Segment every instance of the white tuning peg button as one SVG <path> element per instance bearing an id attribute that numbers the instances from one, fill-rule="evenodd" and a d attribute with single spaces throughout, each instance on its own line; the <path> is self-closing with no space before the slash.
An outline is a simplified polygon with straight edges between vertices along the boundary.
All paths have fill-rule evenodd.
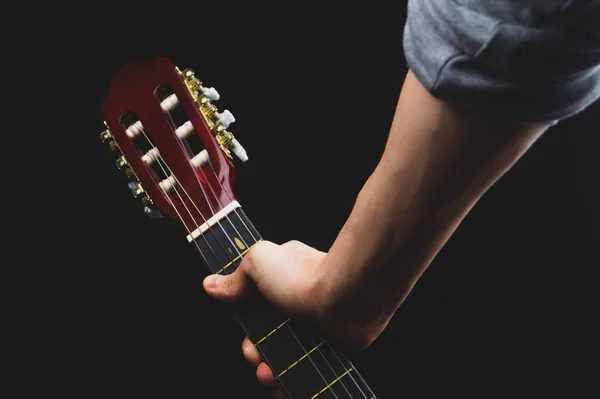
<path id="1" fill-rule="evenodd" d="M 240 143 L 234 137 L 231 142 L 233 146 L 231 148 L 234 153 L 242 162 L 246 162 L 248 159 L 247 153 Z"/>
<path id="2" fill-rule="evenodd" d="M 219 100 L 220 96 L 216 89 L 212 87 L 205 87 L 203 90 L 203 94 L 207 96 L 211 101 L 215 101 Z"/>
<path id="3" fill-rule="evenodd" d="M 231 125 L 230 124 L 235 122 L 235 118 L 232 113 L 228 110 L 224 110 L 222 113 L 218 113 L 218 121 L 224 125 L 226 129 L 227 128 Z"/>

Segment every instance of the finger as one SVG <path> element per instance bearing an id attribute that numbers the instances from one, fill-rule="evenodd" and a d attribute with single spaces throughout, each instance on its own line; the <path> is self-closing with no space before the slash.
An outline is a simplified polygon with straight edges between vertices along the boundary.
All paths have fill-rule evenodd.
<path id="1" fill-rule="evenodd" d="M 270 258 L 277 253 L 278 246 L 266 240 L 262 240 L 252 246 L 243 258 L 238 267 L 233 273 L 225 275 L 214 274 L 206 277 L 203 282 L 203 287 L 208 294 L 217 299 L 228 302 L 232 302 L 240 300 L 251 292 L 256 290 L 256 286 L 255 282 L 262 278 L 267 270 L 271 262 L 265 262 L 265 260 Z"/>
<path id="2" fill-rule="evenodd" d="M 228 275 L 222 275 L 214 274 L 206 277 L 203 282 L 203 286 L 206 292 L 211 296 L 219 300 L 229 302 L 236 301 L 248 295 L 253 290 L 254 284 L 249 278 L 243 270 L 239 269 Z"/>
<path id="3" fill-rule="evenodd" d="M 273 373 L 269 367 L 266 363 L 260 363 L 257 369 L 256 375 L 258 380 L 263 384 L 267 386 L 273 386 L 275 383 L 275 377 Z"/>
<path id="4" fill-rule="evenodd" d="M 262 361 L 261 356 L 258 350 L 248 337 L 245 337 L 242 343 L 242 351 L 245 358 L 249 363 L 255 366 L 259 366 Z"/>
<path id="5" fill-rule="evenodd" d="M 274 398 L 277 399 L 286 399 L 286 397 L 284 393 L 281 389 L 277 388 L 276 388 L 273 393 Z"/>

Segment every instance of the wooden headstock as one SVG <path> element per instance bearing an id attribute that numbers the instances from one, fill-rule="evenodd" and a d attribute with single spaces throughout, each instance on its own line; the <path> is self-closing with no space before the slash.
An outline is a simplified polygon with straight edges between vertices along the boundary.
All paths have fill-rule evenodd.
<path id="1" fill-rule="evenodd" d="M 116 164 L 130 179 L 129 187 L 135 197 L 140 199 L 146 211 L 150 216 L 163 214 L 183 224 L 187 231 L 191 232 L 235 201 L 232 186 L 235 174 L 233 154 L 243 161 L 247 159 L 245 151 L 227 128 L 235 120 L 229 111 L 219 112 L 213 101 L 218 100 L 219 94 L 212 88 L 204 87 L 191 70 L 180 71 L 167 57 L 153 60 L 132 62 L 120 70 L 111 81 L 108 94 L 101 105 L 107 129 L 101 133 L 101 138 L 118 156 Z"/>

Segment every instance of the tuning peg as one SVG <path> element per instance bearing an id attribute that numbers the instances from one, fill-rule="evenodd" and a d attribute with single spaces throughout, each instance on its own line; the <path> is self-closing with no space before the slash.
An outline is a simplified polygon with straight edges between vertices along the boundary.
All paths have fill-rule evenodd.
<path id="1" fill-rule="evenodd" d="M 232 144 L 231 149 L 241 162 L 245 162 L 249 159 L 246 152 L 242 145 L 239 143 L 237 139 L 233 138 L 231 141 Z"/>
<path id="2" fill-rule="evenodd" d="M 153 208 L 146 206 L 144 208 L 144 213 L 153 219 L 156 218 L 163 218 L 163 216 L 161 212 Z"/>
<path id="3" fill-rule="evenodd" d="M 216 89 L 212 87 L 204 87 L 203 90 L 203 94 L 208 97 L 211 101 L 217 101 L 220 99 L 220 95 Z"/>
<path id="4" fill-rule="evenodd" d="M 232 133 L 225 129 L 223 125 L 219 124 L 216 129 L 217 131 L 215 137 L 221 148 L 230 159 L 232 158 L 230 153 L 233 152 L 242 162 L 246 162 L 248 158 L 246 151 Z"/>
<path id="5" fill-rule="evenodd" d="M 227 129 L 230 125 L 230 124 L 235 122 L 235 118 L 232 113 L 228 110 L 225 110 L 221 113 L 217 113 L 218 121 L 218 122 L 222 123 Z"/>

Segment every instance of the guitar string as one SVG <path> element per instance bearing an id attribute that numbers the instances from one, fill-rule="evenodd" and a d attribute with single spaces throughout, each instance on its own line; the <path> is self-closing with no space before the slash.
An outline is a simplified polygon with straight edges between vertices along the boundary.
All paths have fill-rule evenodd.
<path id="1" fill-rule="evenodd" d="M 180 200 L 184 206 L 189 215 L 195 223 L 197 223 L 193 215 L 185 204 L 182 197 L 181 196 L 177 190 L 176 187 L 181 187 L 181 188 L 186 196 L 191 200 L 191 198 L 189 194 L 185 188 L 177 178 L 168 165 L 162 156 L 153 154 L 152 155 L 159 166 L 165 175 L 169 176 L 173 176 L 173 177 L 178 185 L 178 186 L 174 185 L 173 188 L 176 192 Z M 289 325 L 288 326 L 288 327 L 294 336 L 294 337 L 298 343 L 313 365 L 316 371 L 317 371 L 321 378 L 325 383 L 327 386 L 327 382 L 319 369 L 312 359 L 311 359 L 306 350 Z M 143 130 L 142 131 L 142 132 L 152 148 L 156 148 L 154 145 Z M 202 218 L 205 222 L 206 224 L 206 219 L 200 210 L 194 205 L 194 206 Z M 207 197 L 206 192 L 203 188 L 202 190 L 203 194 L 208 203 L 209 198 Z M 327 361 L 327 359 L 321 354 L 327 364 L 331 370 L 335 373 Z M 331 387 L 328 387 L 336 398 L 338 398 L 338 397 L 335 393 Z M 177 212 L 179 217 L 181 218 L 184 223 L 189 234 L 189 229 L 183 220 L 179 214 L 179 212 Z M 228 238 L 231 242 L 231 240 L 226 231 L 222 228 L 222 229 L 224 233 Z M 161 188 L 167 197 L 169 196 L 167 192 L 164 188 L 161 187 Z M 283 389 L 287 391 L 287 389 L 285 389 L 285 383 L 284 385 L 282 381 L 279 381 L 282 386 Z M 195 241 L 194 242 L 200 252 L 202 252 L 201 250 Z M 169 200 L 171 204 L 175 209 L 177 211 L 172 202 Z M 218 198 L 215 194 L 215 199 L 219 202 Z M 169 173 L 166 172 L 165 167 L 169 170 Z M 262 354 L 266 361 L 267 359 L 264 355 L 264 353 Z M 298 386 L 298 387 L 302 393 L 302 388 Z M 252 234 L 250 230 L 248 228 L 248 232 Z M 233 227 L 233 225 L 230 219 L 229 221 L 232 225 Z M 274 368 L 270 365 L 272 370 L 274 370 Z M 288 392 L 288 396 L 292 396 L 290 395 L 289 394 L 289 390 Z M 349 395 L 349 393 L 346 388 L 346 393 L 347 391 Z M 216 172 L 215 174 L 215 179 L 216 177 Z M 226 253 L 226 251 L 223 252 Z M 164 167 L 163 165 L 164 162 Z M 214 194 L 214 189 L 213 192 Z M 220 224 L 219 225 L 222 227 Z M 240 256 L 241 258 L 241 253 Z"/>
<path id="2" fill-rule="evenodd" d="M 285 323 L 296 340 L 323 380 L 326 382 L 324 377 L 301 342 L 297 337 L 290 325 Z M 217 177 L 216 172 L 209 157 L 208 161 L 215 179 L 219 184 L 221 188 L 225 193 L 229 200 L 233 202 L 233 199 Z M 349 374 L 349 370 L 339 357 L 330 343 L 326 341 L 327 344 L 344 370 L 343 375 Z M 326 364 L 333 374 L 338 377 L 336 372 L 322 352 L 319 346 L 316 346 L 318 352 L 325 361 Z M 253 237 L 254 241 L 258 241 L 252 232 L 244 222 L 242 218 L 238 214 L 238 217 L 248 232 Z M 182 141 L 188 152 L 188 156 L 194 156 L 194 155 L 187 141 Z M 364 397 L 366 397 L 359 384 L 355 381 L 353 376 L 350 376 L 356 386 Z M 340 380 L 341 385 L 349 396 L 352 396 L 342 380 Z M 210 189 L 219 204 L 219 199 L 215 192 L 213 187 L 209 184 Z M 228 220 L 243 241 L 244 241 L 242 236 L 228 218 Z M 203 169 L 200 170 L 206 179 L 206 176 Z M 318 344 L 311 340 L 311 341 L 314 346 Z M 249 246 L 244 242 L 245 247 Z M 332 389 L 332 393 L 337 397 Z M 235 210 L 237 216 L 237 207 Z"/>
<path id="3" fill-rule="evenodd" d="M 242 223 L 256 244 L 259 241 L 245 223 L 244 220 L 237 211 L 237 208 L 234 208 L 235 214 Z M 215 177 L 215 179 L 220 185 L 222 190 L 226 193 L 232 203 L 233 200 L 227 191 L 223 186 L 217 176 L 217 174 L 209 158 L 208 162 Z M 251 248 L 246 242 L 243 237 L 229 218 L 229 214 L 225 214 L 227 220 L 234 229 L 246 248 Z M 247 335 L 255 342 L 257 342 L 256 338 L 250 332 L 249 328 L 245 326 L 241 319 L 238 319 Z M 192 150 L 188 142 L 182 140 L 182 141 L 188 152 L 188 157 L 193 157 L 194 155 Z M 215 191 L 211 184 L 208 184 L 218 204 L 222 207 Z M 293 383 L 303 396 L 305 396 L 304 392 L 298 383 L 294 378 Z M 265 361 L 267 358 L 262 348 L 257 347 Z M 208 179 L 204 171 L 204 167 L 199 170 L 208 183 Z M 274 369 L 271 363 L 267 362 L 272 371 Z M 243 259 L 241 253 L 239 257 Z M 230 274 L 236 270 L 233 270 Z"/>
<path id="4" fill-rule="evenodd" d="M 227 195 L 232 203 L 233 199 L 225 189 L 220 181 L 212 164 L 209 157 L 208 161 L 216 181 L 218 182 L 221 188 Z M 229 217 L 229 213 L 224 215 L 231 226 L 232 226 L 242 241 L 245 248 L 250 248 L 243 237 L 237 229 Z M 237 208 L 234 208 L 234 211 L 256 244 L 259 241 L 248 227 L 241 216 L 237 213 Z M 194 154 L 187 140 L 180 139 L 180 141 L 184 146 L 186 148 L 188 157 L 193 158 Z M 250 332 L 247 326 L 245 326 L 241 319 L 237 319 L 246 333 L 250 337 L 256 342 L 256 340 Z M 274 370 L 274 368 L 264 352 L 262 348 L 257 348 L 271 369 Z M 208 185 L 216 201 L 218 206 L 223 207 L 219 200 L 219 198 L 209 182 Z M 174 130 L 176 127 L 169 110 L 165 113 L 168 116 Z M 202 190 L 206 200 L 209 204 L 212 213 L 215 213 L 204 190 Z M 282 381 L 278 381 L 286 392 L 291 399 L 291 395 L 285 386 Z M 300 385 L 298 385 L 297 381 L 293 380 L 294 384 L 304 396 L 304 393 Z M 203 168 L 198 168 L 207 182 L 208 182 L 208 179 Z M 190 200 L 198 212 L 201 213 L 194 201 Z M 236 250 L 238 253 L 239 258 L 243 260 L 243 255 Z M 223 228 L 222 229 L 227 237 L 231 242 L 230 238 Z M 233 260 L 230 259 L 230 262 L 233 266 Z M 219 220 L 217 223 L 222 227 Z M 182 189 L 187 193 L 182 185 Z M 231 273 L 225 273 L 230 274 L 236 270 L 232 270 Z M 200 248 L 197 249 L 201 252 Z"/>
<path id="5" fill-rule="evenodd" d="M 176 176 L 172 172 L 158 151 L 158 156 L 152 153 L 151 154 L 162 171 L 167 177 L 172 176 L 177 184 L 181 187 L 181 185 Z M 187 224 L 171 200 L 167 190 L 163 189 L 159 184 L 159 186 L 169 200 L 170 204 L 176 211 L 178 216 L 184 224 L 189 235 L 193 231 L 187 227 Z M 193 215 L 190 211 L 182 197 L 176 189 L 177 185 L 173 185 L 174 190 L 182 204 L 191 218 L 193 223 L 197 225 L 197 222 Z M 151 150 L 157 148 L 150 139 L 142 127 L 141 132 L 148 143 L 151 147 Z M 219 260 L 215 252 L 205 236 L 203 237 L 217 263 L 219 263 Z M 206 219 L 203 214 L 200 211 L 199 213 L 206 224 Z M 199 251 L 200 251 L 198 244 L 194 241 Z M 165 166 L 168 169 L 169 173 L 165 170 Z M 219 244 L 223 247 L 220 242 L 217 237 Z M 164 162 L 164 168 L 162 163 L 160 161 Z"/>
<path id="6" fill-rule="evenodd" d="M 344 370 L 344 375 L 348 373 L 350 377 L 363 396 L 368 399 L 359 384 L 355 380 L 344 363 L 338 355 L 336 351 L 328 340 L 326 340 L 326 344 L 334 354 L 336 358 Z M 227 190 L 223 186 L 221 182 L 217 177 L 216 172 L 209 157 L 208 162 L 215 177 L 215 179 L 219 184 L 222 190 L 231 202 L 233 199 Z M 252 232 L 245 223 L 242 217 L 237 214 L 237 207 L 234 211 L 242 223 L 255 242 L 258 241 Z M 337 378 L 337 374 L 321 351 L 320 347 L 317 346 L 317 350 L 326 363 L 329 368 Z M 292 328 L 288 323 L 288 327 L 309 359 L 310 359 L 310 356 L 300 341 L 296 336 Z M 188 151 L 188 156 L 194 156 L 194 155 L 187 141 L 182 141 Z M 219 201 L 213 187 L 209 183 L 209 186 L 215 198 Z M 349 396 L 352 396 L 341 379 L 340 382 Z M 244 241 L 243 237 L 236 228 L 236 231 L 242 240 Z M 203 169 L 200 170 L 206 179 L 206 176 Z M 317 343 L 311 340 L 314 347 Z M 315 369 L 320 373 L 315 364 Z M 230 224 L 235 228 L 229 219 Z M 245 247 L 249 246 L 244 242 Z"/>
<path id="7" fill-rule="evenodd" d="M 181 183 L 172 172 L 164 160 L 162 159 L 163 162 L 168 169 L 170 174 L 176 181 L 182 189 L 196 210 L 206 222 L 206 218 L 202 214 Z M 303 350 L 306 355 L 309 359 L 325 383 L 327 384 L 327 382 L 319 369 L 306 351 L 304 347 L 293 331 L 293 329 L 288 324 L 288 327 L 294 336 L 296 340 Z M 228 197 L 233 201 L 229 193 L 224 188 L 222 184 L 218 178 L 215 170 L 209 158 L 209 163 L 215 179 L 219 184 Z M 236 227 L 231 221 L 227 213 L 226 218 L 230 224 L 236 232 L 240 237 L 246 248 L 249 248 L 243 237 L 239 232 Z M 227 238 L 235 249 L 238 254 L 239 258 L 243 259 L 243 257 L 231 240 L 228 234 L 223 227 L 219 223 L 220 227 Z M 204 189 L 202 184 L 198 182 L 202 190 L 204 196 L 213 214 L 215 213 L 211 203 Z M 323 359 L 334 375 L 337 375 L 327 359 L 323 354 L 319 347 L 317 349 Z M 234 209 L 236 214 L 248 232 L 252 237 L 256 241 L 257 241 L 252 232 L 247 226 L 243 220 L 237 212 L 237 209 Z M 329 342 L 327 343 L 346 372 L 342 375 L 348 374 L 348 370 L 345 365 L 341 361 L 331 346 Z M 189 145 L 186 140 L 180 140 L 184 145 L 188 151 L 188 156 L 194 156 Z M 222 205 L 211 184 L 208 184 L 217 203 L 218 204 Z M 195 219 L 190 211 L 185 204 L 179 193 L 177 193 L 185 207 L 187 212 L 191 216 L 193 221 L 195 222 Z M 146 134 L 142 129 L 144 136 L 153 148 L 155 147 Z M 173 128 L 175 128 L 174 124 L 169 112 L 166 113 L 170 120 Z M 204 171 L 203 168 L 199 168 L 207 182 L 208 180 Z M 341 379 L 340 382 L 345 390 L 350 395 L 347 388 Z M 360 391 L 364 394 L 361 389 L 352 376 L 351 377 L 355 384 Z M 216 237 L 225 253 L 227 253 L 220 242 L 217 235 Z M 158 159 L 157 161 L 164 173 L 164 169 Z M 202 255 L 202 252 L 195 241 L 194 242 Z M 330 388 L 335 397 L 338 398 L 334 391 Z M 263 357 L 267 360 L 265 356 L 263 353 Z M 214 256 L 214 250 L 213 253 Z"/>
<path id="8" fill-rule="evenodd" d="M 356 381 L 352 375 L 347 367 L 342 360 L 338 355 L 335 349 L 327 339 L 326 344 L 331 350 L 338 361 L 344 370 L 344 374 L 348 374 L 356 386 L 364 397 L 364 398 L 368 399 L 367 395 L 363 391 L 361 387 Z M 244 223 L 244 227 L 248 230 L 254 240 L 257 241 L 253 234 L 250 230 L 246 225 L 240 216 L 240 220 Z M 219 182 L 223 190 L 232 202 L 233 200 L 228 192 L 223 187 Z M 343 386 L 347 393 L 351 396 L 347 388 L 343 383 L 344 382 L 340 380 Z M 212 170 L 215 175 L 216 173 L 209 158 L 209 163 Z M 335 376 L 336 373 L 326 360 L 327 364 Z M 323 358 L 326 358 L 321 352 L 320 347 L 317 347 L 317 351 L 320 353 Z M 314 340 L 310 340 L 314 346 L 319 345 Z M 288 326 L 293 334 L 293 329 L 288 324 Z"/>
<path id="9" fill-rule="evenodd" d="M 195 223 L 197 223 L 193 215 L 185 204 L 185 202 L 179 193 L 177 189 L 178 186 L 182 189 L 190 201 L 193 203 L 191 198 L 183 186 L 179 181 L 159 152 L 156 158 L 160 157 L 160 159 L 164 165 L 164 167 L 158 159 L 156 160 L 164 174 L 167 174 L 164 168 L 165 167 L 168 169 L 169 173 L 168 175 L 173 177 L 178 185 L 173 185 L 173 188 L 189 215 Z M 168 199 L 170 204 L 173 208 L 184 225 L 188 233 L 191 234 L 191 232 L 187 226 L 183 218 L 171 200 L 168 192 L 159 186 Z M 218 264 L 220 263 L 210 244 L 203 233 L 202 236 L 209 247 Z M 192 240 L 194 244 L 205 260 L 206 263 L 209 264 L 196 240 Z M 156 148 L 143 129 L 141 129 L 142 133 L 152 148 Z M 285 392 L 290 399 L 291 395 L 283 382 L 281 382 L 281 387 Z M 227 257 L 231 260 L 227 254 L 217 235 L 215 236 Z M 273 367 L 263 353 L 263 357 L 271 369 L 273 369 Z M 202 213 L 198 210 L 203 220 L 206 224 L 206 219 Z M 222 226 L 220 226 L 226 236 L 228 236 Z M 207 196 L 202 190 L 205 197 Z"/>
<path id="10" fill-rule="evenodd" d="M 324 377 L 298 338 L 289 324 L 287 325 L 296 340 L 323 380 L 327 383 Z M 215 179 L 231 202 L 234 200 L 218 178 L 215 170 L 209 157 L 208 161 Z M 349 374 L 349 370 L 339 357 L 331 345 L 329 341 L 325 341 L 344 370 L 343 375 Z M 337 378 L 337 374 L 318 346 L 317 345 L 317 351 L 325 361 L 326 365 Z M 258 241 L 252 232 L 245 223 L 243 219 L 239 215 L 236 208 L 234 211 L 244 226 L 255 242 Z M 181 140 L 188 152 L 188 156 L 193 157 L 194 155 L 192 150 L 187 140 Z M 227 219 L 242 240 L 245 246 L 248 247 L 248 246 L 243 237 L 226 214 Z M 209 187 L 218 204 L 221 206 L 219 199 L 215 192 L 213 187 L 209 183 Z M 356 383 L 353 376 L 350 375 L 351 379 L 364 397 L 366 397 L 359 384 Z M 350 393 L 342 380 L 339 381 L 346 392 L 351 397 Z M 176 127 L 173 120 L 170 116 L 170 112 L 166 112 L 174 128 Z M 200 170 L 205 179 L 208 180 L 203 167 Z M 334 391 L 331 392 L 337 397 Z M 316 345 L 315 341 L 312 345 Z"/>
<path id="11" fill-rule="evenodd" d="M 198 168 L 202 174 L 208 185 L 218 206 L 225 208 L 219 200 L 219 198 L 214 190 L 212 184 L 208 183 L 208 179 L 203 168 Z M 249 248 L 242 235 L 231 221 L 229 217 L 229 213 L 225 213 L 225 217 L 244 244 L 245 248 L 249 249 Z M 192 157 L 195 155 L 192 150 L 187 140 L 188 139 L 180 139 L 180 141 L 184 146 L 186 148 L 188 157 Z M 234 208 L 234 212 L 242 222 L 244 226 L 255 242 L 258 242 L 237 211 L 237 208 Z M 212 213 L 216 213 L 208 197 L 204 191 L 203 185 L 199 182 L 205 198 L 209 206 Z M 213 168 L 213 174 L 215 175 L 215 179 L 233 203 L 233 200 L 218 178 Z M 170 114 L 170 111 L 165 112 L 169 119 L 174 131 L 176 128 L 174 121 Z M 196 210 L 201 213 L 194 201 L 187 195 Z M 238 255 L 241 259 L 242 254 L 238 251 L 237 246 L 233 245 Z M 226 234 L 228 239 L 231 241 L 230 237 Z M 212 167 L 209 156 L 209 163 Z"/>
<path id="12" fill-rule="evenodd" d="M 322 380 L 326 381 L 324 377 L 314 362 L 311 358 L 310 353 L 304 346 L 296 335 L 292 327 L 287 322 L 286 325 L 300 346 L 302 350 L 307 357 L 311 362 L 316 370 L 319 374 Z M 336 372 L 331 366 L 321 351 L 317 343 L 311 340 L 313 347 L 316 347 L 318 352 L 325 361 L 325 362 L 336 378 L 338 377 Z M 340 379 L 340 381 L 344 388 L 350 397 L 352 396 L 346 387 Z M 252 237 L 256 242 L 256 239 L 248 227 L 244 224 L 244 225 L 249 232 L 252 236 Z M 217 175 L 210 160 L 209 161 L 213 174 Z M 226 195 L 227 195 L 231 201 L 232 199 L 230 195 L 221 185 L 222 190 L 225 191 Z M 347 374 L 348 370 L 342 362 L 343 369 Z M 332 389 L 332 392 L 337 399 L 337 396 Z M 360 391 L 360 386 L 355 383 L 359 389 Z M 327 343 L 334 352 L 330 345 L 328 341 Z M 336 357 L 339 361 L 339 358 L 336 353 Z M 271 372 L 275 373 L 274 368 Z M 244 221 L 240 216 L 240 220 Z M 299 387 L 302 392 L 301 386 Z"/>
<path id="13" fill-rule="evenodd" d="M 364 397 L 365 399 L 369 399 L 367 394 L 365 394 L 365 393 L 361 387 L 349 371 L 349 370 L 346 366 L 342 360 L 338 355 L 334 348 L 330 346 L 330 347 L 335 356 L 344 369 L 346 373 L 346 375 L 349 375 L 353 382 L 358 388 L 360 392 Z M 369 395 L 370 397 L 370 392 Z"/>
<path id="14" fill-rule="evenodd" d="M 160 158 L 157 162 L 163 172 L 167 177 L 172 176 L 177 184 L 172 187 L 177 193 L 178 196 L 195 225 L 197 222 L 192 213 L 181 196 L 176 190 L 177 186 L 181 187 L 184 193 L 201 217 L 205 225 L 208 222 L 191 197 L 167 164 L 162 156 L 158 153 Z M 239 252 L 224 228 L 219 223 L 219 226 L 241 259 L 241 253 Z M 233 262 L 218 236 L 215 234 L 217 241 L 223 252 L 228 260 Z M 198 183 L 204 196 L 208 203 L 212 213 L 214 214 L 214 210 L 210 204 L 203 185 L 199 181 Z M 214 256 L 218 265 L 220 262 L 215 252 L 205 236 L 202 234 L 204 239 Z M 152 148 L 152 149 L 157 148 L 147 135 L 143 127 L 141 131 L 147 141 Z M 193 240 L 198 250 L 201 251 L 195 240 Z M 168 169 L 168 175 L 165 170 L 162 164 Z M 164 194 L 168 196 L 168 192 Z M 188 231 L 188 235 L 192 233 Z M 200 226 L 194 226 L 197 228 Z M 156 157 L 154 154 L 151 155 Z"/>

